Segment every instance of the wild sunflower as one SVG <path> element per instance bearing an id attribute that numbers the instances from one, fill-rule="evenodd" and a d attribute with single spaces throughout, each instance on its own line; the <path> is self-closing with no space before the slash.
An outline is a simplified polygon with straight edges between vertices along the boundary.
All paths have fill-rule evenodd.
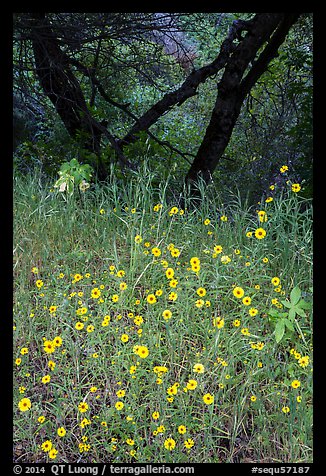
<path id="1" fill-rule="evenodd" d="M 244 290 L 240 287 L 235 287 L 233 290 L 233 295 L 237 298 L 242 298 L 244 295 Z"/>
<path id="2" fill-rule="evenodd" d="M 164 441 L 164 447 L 169 450 L 171 451 L 172 450 L 175 448 L 176 444 L 175 440 L 173 438 L 169 438 Z"/>
<path id="3" fill-rule="evenodd" d="M 138 350 L 137 351 L 137 355 L 142 358 L 146 358 L 149 354 L 149 351 L 147 347 L 145 346 L 139 346 Z"/>
<path id="4" fill-rule="evenodd" d="M 292 185 L 292 190 L 294 193 L 298 193 L 301 189 L 301 188 L 300 184 L 295 183 L 293 184 Z"/>
<path id="5" fill-rule="evenodd" d="M 181 434 L 185 434 L 187 430 L 186 426 L 184 425 L 179 425 L 178 428 L 178 432 Z"/>
<path id="6" fill-rule="evenodd" d="M 204 373 L 205 369 L 203 364 L 197 363 L 193 366 L 193 372 L 198 373 Z"/>
<path id="7" fill-rule="evenodd" d="M 258 309 L 257 309 L 253 307 L 251 308 L 250 308 L 248 312 L 249 312 L 249 315 L 253 317 L 257 315 L 258 313 Z"/>
<path id="8" fill-rule="evenodd" d="M 99 288 L 95 287 L 97 288 L 94 288 L 91 292 L 91 296 L 92 298 L 97 299 L 101 296 L 101 292 Z"/>
<path id="9" fill-rule="evenodd" d="M 55 351 L 56 347 L 53 341 L 48 340 L 44 340 L 43 345 L 44 351 L 47 353 L 53 353 Z"/>
<path id="10" fill-rule="evenodd" d="M 215 317 L 217 318 L 213 318 L 213 326 L 218 328 L 219 329 L 223 328 L 224 326 L 224 319 L 220 317 Z"/>
<path id="11" fill-rule="evenodd" d="M 59 427 L 57 431 L 58 436 L 63 437 L 66 435 L 66 429 L 63 427 Z"/>
<path id="12" fill-rule="evenodd" d="M 32 404 L 30 399 L 25 397 L 26 398 L 21 399 L 18 404 L 19 410 L 23 412 L 28 411 L 31 407 Z"/>
<path id="13" fill-rule="evenodd" d="M 188 449 L 192 448 L 194 445 L 194 440 L 192 438 L 188 438 L 188 439 L 184 441 L 184 446 Z"/>
<path id="14" fill-rule="evenodd" d="M 170 209 L 169 214 L 170 216 L 175 215 L 176 215 L 179 211 L 178 207 L 175 206 Z"/>
<path id="15" fill-rule="evenodd" d="M 271 279 L 271 283 L 275 286 L 278 286 L 280 283 L 280 278 L 276 277 L 274 277 Z"/>
<path id="16" fill-rule="evenodd" d="M 200 259 L 197 257 L 192 257 L 190 260 L 190 264 L 193 268 L 193 266 L 197 266 L 200 265 Z"/>
<path id="17" fill-rule="evenodd" d="M 257 239 L 261 239 L 265 238 L 266 234 L 266 230 L 263 229 L 263 228 L 259 228 L 255 230 L 255 236 Z"/>
<path id="18" fill-rule="evenodd" d="M 200 297 L 204 297 L 206 294 L 206 289 L 202 287 L 199 287 L 196 292 Z"/>
<path id="19" fill-rule="evenodd" d="M 169 300 L 174 301 L 177 299 L 178 295 L 176 292 L 171 292 L 170 294 L 169 292 L 168 298 Z"/>
<path id="20" fill-rule="evenodd" d="M 247 306 L 251 304 L 251 298 L 249 296 L 245 296 L 242 300 L 243 304 Z"/>
<path id="21" fill-rule="evenodd" d="M 218 245 L 215 245 L 213 249 L 216 254 L 220 254 L 223 250 L 222 246 Z"/>
<path id="22" fill-rule="evenodd" d="M 42 443 L 41 448 L 44 452 L 48 452 L 50 451 L 52 447 L 52 443 L 51 440 L 47 440 Z"/>
<path id="23" fill-rule="evenodd" d="M 203 400 L 205 404 L 209 405 L 213 403 L 214 401 L 214 395 L 209 394 L 211 393 L 207 393 L 203 396 Z"/>
<path id="24" fill-rule="evenodd" d="M 298 359 L 298 362 L 300 366 L 304 368 L 304 367 L 308 366 L 310 358 L 308 357 L 310 356 L 302 356 L 301 358 L 301 355 Z"/>
<path id="25" fill-rule="evenodd" d="M 186 387 L 189 390 L 194 390 L 196 389 L 198 384 L 196 380 L 191 379 L 187 382 Z"/>
<path id="26" fill-rule="evenodd" d="M 83 401 L 78 404 L 78 408 L 79 412 L 84 413 L 88 410 L 89 407 L 87 403 Z"/>
<path id="27" fill-rule="evenodd" d="M 164 310 L 162 314 L 163 318 L 167 321 L 168 320 L 172 317 L 172 312 L 170 310 L 166 309 L 167 310 Z"/>
<path id="28" fill-rule="evenodd" d="M 60 347 L 62 344 L 62 338 L 60 336 L 56 336 L 53 340 L 53 344 L 57 347 Z"/>
<path id="29" fill-rule="evenodd" d="M 154 294 L 148 294 L 147 298 L 146 299 L 149 304 L 155 304 L 157 302 L 156 298 Z"/>

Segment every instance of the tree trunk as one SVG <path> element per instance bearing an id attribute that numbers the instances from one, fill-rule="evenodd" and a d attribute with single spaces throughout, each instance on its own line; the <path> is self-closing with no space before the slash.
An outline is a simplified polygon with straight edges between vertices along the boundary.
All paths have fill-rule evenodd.
<path id="1" fill-rule="evenodd" d="M 59 46 L 58 40 L 51 30 L 51 25 L 44 13 L 30 13 L 31 23 L 32 44 L 36 70 L 39 80 L 44 92 L 53 104 L 56 110 L 63 122 L 69 134 L 72 138 L 81 140 L 83 148 L 95 153 L 99 158 L 101 138 L 103 132 L 103 128 L 89 113 L 84 96 L 79 83 L 69 66 L 69 60 Z M 97 170 L 98 177 L 103 177 L 107 174 L 104 166 L 99 159 L 97 164 L 91 163 Z"/>
<path id="2" fill-rule="evenodd" d="M 155 122 L 176 105 L 180 106 L 189 98 L 197 94 L 198 86 L 224 68 L 224 73 L 218 85 L 218 92 L 211 118 L 201 145 L 186 177 L 186 182 L 193 190 L 200 176 L 208 183 L 229 141 L 245 98 L 252 87 L 267 68 L 269 63 L 277 54 L 278 47 L 282 44 L 290 28 L 300 15 L 299 13 L 258 13 L 249 21 L 238 20 L 234 21 L 226 38 L 223 42 L 218 55 L 213 62 L 197 70 L 193 70 L 178 89 L 168 93 L 141 116 L 125 136 L 118 140 L 100 123 L 89 113 L 81 87 L 70 66 L 74 61 L 61 50 L 59 41 L 52 30 L 50 22 L 45 13 L 29 13 L 31 37 L 36 69 L 43 90 L 55 107 L 69 134 L 74 138 L 82 141 L 84 147 L 98 156 L 96 171 L 99 179 L 104 179 L 107 175 L 106 165 L 100 160 L 101 138 L 105 135 L 110 142 L 122 167 L 132 167 L 123 154 L 123 147 L 138 140 L 140 131 L 147 131 Z M 93 82 L 98 87 L 94 75 Z"/>
<path id="3" fill-rule="evenodd" d="M 198 181 L 201 177 L 207 185 L 212 179 L 212 175 L 229 142 L 234 127 L 240 113 L 241 107 L 247 94 L 259 78 L 266 70 L 271 60 L 278 54 L 277 50 L 284 40 L 291 26 L 300 16 L 296 13 L 289 14 L 279 13 L 260 13 L 255 16 L 251 23 L 251 27 L 246 35 L 240 42 L 228 61 L 223 75 L 218 87 L 217 99 L 203 140 L 198 150 L 195 158 L 186 177 L 186 184 L 190 187 L 191 195 L 198 195 Z M 268 43 L 255 62 L 258 50 Z M 242 76 L 250 68 L 245 77 Z"/>

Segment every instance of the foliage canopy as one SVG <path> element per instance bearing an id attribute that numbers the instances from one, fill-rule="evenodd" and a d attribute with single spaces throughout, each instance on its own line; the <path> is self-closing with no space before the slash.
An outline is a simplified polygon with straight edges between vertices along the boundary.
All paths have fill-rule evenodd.
<path id="1" fill-rule="evenodd" d="M 306 196 L 312 196 L 312 14 L 193 13 L 15 13 L 14 18 L 14 130 L 15 164 L 22 173 L 41 162 L 44 172 L 55 175 L 61 164 L 74 158 L 93 167 L 99 180 L 104 180 L 108 175 L 112 163 L 118 176 L 127 178 L 145 160 L 165 178 L 168 170 L 183 180 L 199 162 L 193 178 L 199 173 L 213 179 L 222 189 L 234 182 L 256 197 L 273 181 L 280 180 L 279 167 L 286 163 L 297 175 L 297 180 L 304 183 Z M 220 114 L 226 99 L 222 96 L 225 86 L 229 96 L 235 98 L 237 89 L 230 89 L 230 80 L 234 72 L 244 75 L 236 88 L 245 90 L 237 103 L 227 131 Z M 267 39 L 257 43 L 250 59 L 240 67 L 245 47 L 260 27 Z M 217 138 L 209 137 L 209 126 L 213 130 L 224 129 Z M 207 145 L 220 141 L 224 142 L 219 148 L 209 152 Z"/>

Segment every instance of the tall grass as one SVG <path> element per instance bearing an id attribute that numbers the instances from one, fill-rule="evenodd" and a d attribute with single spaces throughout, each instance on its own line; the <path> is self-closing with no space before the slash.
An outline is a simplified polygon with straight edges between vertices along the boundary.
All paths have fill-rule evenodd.
<path id="1" fill-rule="evenodd" d="M 158 184 L 150 173 L 136 174 L 123 188 L 112 175 L 107 184 L 95 185 L 82 196 L 76 194 L 66 200 L 51 189 L 52 184 L 33 176 L 14 178 L 14 338 L 15 412 L 14 419 L 15 461 L 108 462 L 310 462 L 312 458 L 312 336 L 311 311 L 307 305 L 303 315 L 295 315 L 295 330 L 287 329 L 280 343 L 275 340 L 275 320 L 269 310 L 285 313 L 287 309 L 281 302 L 288 302 L 292 289 L 298 285 L 306 304 L 312 300 L 312 205 L 290 189 L 276 191 L 271 202 L 264 197 L 256 208 L 242 202 L 238 193 L 230 190 L 228 203 L 221 203 L 217 191 L 211 191 L 197 208 L 188 198 L 183 211 L 169 197 L 170 183 Z M 259 222 L 258 210 L 267 211 L 267 221 Z M 29 399 L 32 407 L 22 412 L 22 399 Z M 267 231 L 261 240 L 254 236 L 259 227 Z M 243 296 L 236 297 L 235 287 L 243 289 Z M 200 269 L 194 267 L 192 258 L 200 260 Z M 50 342 L 47 353 L 44 341 Z M 178 294 L 174 301 L 170 292 Z"/>

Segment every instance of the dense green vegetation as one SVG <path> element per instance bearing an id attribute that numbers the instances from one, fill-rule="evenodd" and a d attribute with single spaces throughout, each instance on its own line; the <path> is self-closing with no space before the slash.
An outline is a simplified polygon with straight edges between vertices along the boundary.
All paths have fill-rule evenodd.
<path id="1" fill-rule="evenodd" d="M 311 462 L 312 386 L 312 332 L 311 309 L 312 237 L 311 204 L 290 188 L 274 190 L 272 202 L 265 195 L 257 207 L 250 208 L 231 190 L 228 206 L 220 201 L 218 194 L 206 199 L 198 211 L 187 203 L 184 211 L 166 201 L 167 182 L 157 189 L 153 185 L 153 176 L 136 174 L 129 186 L 121 187 L 113 176 L 109 184 L 89 189 L 79 198 L 73 195 L 65 201 L 49 184 L 43 184 L 35 178 L 15 179 L 15 299 L 14 322 L 15 374 L 15 457 L 18 461 L 111 462 L 225 462 L 249 461 L 272 462 Z M 294 299 L 303 307 L 290 316 L 288 303 Z M 17 407 L 26 397 L 32 407 L 24 413 Z M 55 452 L 46 452 L 45 441 L 50 441 Z M 137 351 L 137 347 L 148 349 L 144 359 Z M 77 406 L 87 403 L 85 414 Z"/>
<path id="2" fill-rule="evenodd" d="M 104 135 L 97 153 L 86 147 L 82 132 L 72 137 L 43 90 L 33 66 L 34 58 L 26 14 L 16 14 L 14 53 L 15 62 L 14 139 L 14 365 L 14 462 L 199 463 L 203 462 L 312 463 L 312 294 L 312 79 L 311 14 L 302 15 L 290 30 L 274 59 L 246 97 L 229 142 L 210 183 L 198 179 L 196 194 L 190 193 L 184 179 L 210 121 L 222 72 L 200 84 L 196 95 L 163 115 L 147 132 L 142 132 L 119 153 L 109 135 Z M 107 124 L 109 133 L 117 140 L 126 137 L 136 119 L 141 116 L 165 94 L 180 86 L 193 68 L 198 69 L 213 61 L 234 20 L 250 20 L 254 14 L 210 14 L 178 16 L 178 40 L 192 60 L 190 69 L 144 34 L 154 28 L 151 18 L 114 14 L 109 35 L 97 40 L 98 28 L 103 27 L 99 14 L 48 14 L 63 49 L 75 62 L 73 72 L 85 96 L 90 116 Z M 95 88 L 77 62 L 94 66 L 98 78 L 111 102 Z M 97 165 L 102 161 L 106 169 L 106 179 L 99 180 Z M 67 37 L 60 30 L 60 21 L 65 29 Z"/>
<path id="3" fill-rule="evenodd" d="M 166 94 L 175 91 L 185 80 L 193 69 L 198 70 L 211 62 L 218 54 L 233 21 L 252 18 L 252 14 L 191 14 L 178 17 L 178 34 L 172 47 L 181 49 L 179 60 L 166 52 L 173 35 L 166 27 L 155 32 L 167 40 L 165 46 L 156 43 L 139 28 L 143 21 L 148 32 L 153 27 L 148 18 L 127 18 L 121 13 L 113 20 L 107 37 L 97 41 L 96 18 L 79 15 L 50 15 L 53 31 L 62 36 L 61 26 L 66 23 L 71 38 L 62 39 L 71 63 L 70 72 L 78 82 L 89 115 L 95 120 L 107 124 L 110 135 L 118 142 L 125 136 L 139 118 Z M 146 160 L 152 170 L 158 172 L 163 181 L 172 168 L 181 182 L 177 188 L 182 189 L 182 183 L 201 143 L 210 120 L 223 70 L 218 72 L 199 84 L 196 95 L 173 107 L 159 118 L 150 128 L 137 134 L 137 140 L 124 147 L 123 152 L 129 165 L 123 166 L 108 137 L 102 135 L 100 151 L 96 154 L 82 147 L 83 132 L 71 137 L 50 100 L 42 91 L 36 69 L 31 69 L 34 62 L 27 20 L 17 14 L 14 47 L 15 88 L 14 103 L 14 138 L 16 147 L 15 162 L 16 170 L 24 173 L 41 167 L 44 172 L 55 177 L 61 164 L 76 157 L 82 163 L 89 162 L 97 173 L 100 162 L 108 173 L 114 163 L 120 176 L 122 170 L 128 182 L 130 166 L 137 168 Z M 283 164 L 287 164 L 299 183 L 304 182 L 304 196 L 312 197 L 312 14 L 303 14 L 292 27 L 278 51 L 278 56 L 271 60 L 266 71 L 253 86 L 244 101 L 228 145 L 212 177 L 220 190 L 237 186 L 243 195 L 249 194 L 249 199 L 255 202 L 271 183 L 281 179 L 279 169 Z M 80 46 L 75 38 L 77 34 L 89 37 L 89 42 Z M 97 82 L 93 83 L 85 72 L 93 66 Z M 182 61 L 189 58 L 187 69 L 181 67 Z M 127 37 L 122 37 L 121 28 Z M 132 31 L 133 21 L 137 22 Z"/>

